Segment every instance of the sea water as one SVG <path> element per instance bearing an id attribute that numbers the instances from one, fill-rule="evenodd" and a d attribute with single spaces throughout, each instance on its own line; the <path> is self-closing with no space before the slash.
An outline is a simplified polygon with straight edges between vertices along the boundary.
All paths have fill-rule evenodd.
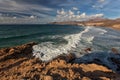
<path id="1" fill-rule="evenodd" d="M 106 66 L 116 72 L 120 73 L 119 66 L 111 60 L 113 58 L 119 61 L 120 61 L 120 54 L 119 55 L 113 54 L 111 49 L 113 48 L 117 50 L 120 53 L 120 31 L 111 29 L 110 28 L 100 27 L 84 26 L 86 27 L 80 26 L 61 25 L 0 25 L 0 48 L 9 47 L 15 46 L 23 44 L 30 42 L 37 42 L 38 44 L 33 46 L 33 56 L 40 59 L 41 60 L 46 62 L 50 61 L 58 56 L 62 54 L 62 55 L 71 53 L 75 55 L 76 56 L 76 60 L 75 58 L 74 63 L 82 63 L 93 62 L 97 59 L 98 62 L 96 63 L 102 64 Z M 89 47 L 90 51 L 86 51 Z"/>
<path id="2" fill-rule="evenodd" d="M 43 61 L 49 61 L 58 56 L 62 54 L 67 54 L 72 53 L 76 55 L 76 57 L 80 57 L 86 54 L 85 49 L 90 48 L 91 48 L 91 52 L 89 53 L 100 52 L 110 52 L 111 50 L 111 48 L 116 48 L 119 52 L 120 48 L 120 31 L 115 30 L 106 28 L 86 26 L 86 27 L 79 26 L 63 25 L 0 25 L 0 48 L 7 47 L 9 47 L 24 44 L 30 42 L 37 42 L 38 44 L 33 46 L 33 56 L 40 58 Z"/>
<path id="3" fill-rule="evenodd" d="M 57 44 L 65 43 L 67 42 L 66 40 L 62 38 L 62 36 L 72 34 L 78 33 L 80 31 L 84 30 L 83 28 L 74 26 L 70 26 L 66 25 L 67 26 L 55 25 L 0 25 L 0 48 L 7 47 L 9 47 L 19 45 L 33 41 L 40 43 L 47 42 L 55 42 Z"/>

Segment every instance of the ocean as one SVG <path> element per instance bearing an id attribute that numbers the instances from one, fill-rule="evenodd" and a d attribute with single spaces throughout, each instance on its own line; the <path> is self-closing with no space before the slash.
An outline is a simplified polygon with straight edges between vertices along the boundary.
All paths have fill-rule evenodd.
<path id="1" fill-rule="evenodd" d="M 52 42 L 57 43 L 55 44 L 62 43 L 66 42 L 68 41 L 62 38 L 62 37 L 66 35 L 74 34 L 78 33 L 83 30 L 85 30 L 81 27 L 71 26 L 65 25 L 67 26 L 53 25 L 0 25 L 0 48 L 7 47 L 8 47 L 24 44 L 30 42 L 34 42 L 32 41 L 40 43 L 47 42 Z"/>
<path id="2" fill-rule="evenodd" d="M 64 25 L 0 25 L 0 48 L 10 47 L 19 45 L 24 44 L 30 42 L 37 42 L 38 44 L 34 46 L 33 47 L 33 56 L 39 57 L 40 59 L 44 61 L 48 61 L 51 60 L 59 55 L 64 54 L 74 53 L 77 57 L 79 57 L 85 54 L 95 52 L 110 52 L 113 47 L 119 51 L 120 51 L 120 31 L 115 30 L 102 27 L 90 27 L 88 26 L 84 27 L 80 26 Z M 90 51 L 86 52 L 85 49 L 89 49 L 87 48 L 91 49 Z"/>

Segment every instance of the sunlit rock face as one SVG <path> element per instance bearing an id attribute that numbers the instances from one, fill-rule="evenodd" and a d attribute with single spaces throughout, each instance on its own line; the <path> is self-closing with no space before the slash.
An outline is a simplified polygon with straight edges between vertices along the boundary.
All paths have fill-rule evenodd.
<path id="1" fill-rule="evenodd" d="M 37 43 L 31 43 L 27 44 L 15 47 L 7 48 L 0 49 L 0 79 L 2 80 L 11 79 L 9 80 L 18 79 L 39 79 L 37 80 L 41 79 L 45 80 L 46 79 L 52 80 L 61 79 L 66 79 L 71 80 L 69 79 L 75 80 L 73 79 L 88 80 L 99 79 L 104 80 L 111 79 L 115 80 L 119 80 L 120 78 L 119 74 L 116 73 L 118 72 L 108 66 L 104 65 L 106 64 L 106 60 L 112 63 L 112 64 L 109 65 L 115 64 L 114 65 L 118 66 L 118 71 L 120 70 L 119 67 L 120 69 L 119 53 L 104 53 L 104 57 L 102 59 L 102 55 L 98 53 L 99 54 L 90 53 L 88 56 L 88 54 L 78 59 L 77 60 L 74 54 L 62 55 L 61 55 L 57 57 L 51 61 L 46 63 L 47 62 L 43 62 L 39 59 L 36 59 L 32 54 L 32 46 L 36 44 Z M 80 62 L 75 63 L 76 60 Z M 105 60 L 104 64 L 102 61 L 104 61 Z"/>

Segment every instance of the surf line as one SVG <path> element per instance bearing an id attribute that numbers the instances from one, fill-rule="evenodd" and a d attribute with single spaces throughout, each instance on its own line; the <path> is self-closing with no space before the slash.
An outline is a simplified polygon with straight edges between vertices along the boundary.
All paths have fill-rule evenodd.
<path id="1" fill-rule="evenodd" d="M 86 33 L 87 32 L 88 32 L 91 27 L 87 26 L 89 27 L 85 27 L 85 29 L 81 32 L 76 34 L 68 35 L 64 37 L 63 38 L 68 41 L 68 43 L 63 45 L 58 45 L 57 47 L 50 42 L 46 42 L 36 45 L 33 46 L 33 57 L 34 55 L 37 59 L 38 58 L 43 61 L 47 62 L 52 60 L 58 56 L 62 54 L 70 54 L 68 53 L 72 48 L 76 48 L 77 46 L 77 45 L 81 39 L 82 34 Z"/>

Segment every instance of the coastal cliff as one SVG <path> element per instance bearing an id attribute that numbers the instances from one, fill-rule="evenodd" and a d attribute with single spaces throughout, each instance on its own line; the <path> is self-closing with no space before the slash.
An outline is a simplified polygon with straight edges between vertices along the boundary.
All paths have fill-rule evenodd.
<path id="1" fill-rule="evenodd" d="M 58 22 L 54 22 L 49 24 L 54 24 L 67 25 L 72 25 L 85 26 L 96 26 L 97 27 L 98 26 L 103 27 L 107 27 L 115 29 L 120 30 L 120 18 L 112 20 L 110 19 L 103 19 L 95 18 L 97 19 L 93 19 L 86 21 L 70 21 Z"/>
<path id="2" fill-rule="evenodd" d="M 51 61 L 46 63 L 34 57 L 33 58 L 32 51 L 32 46 L 36 44 L 37 43 L 31 42 L 33 43 L 30 43 L 14 47 L 8 48 L 6 48 L 0 49 L 0 80 L 64 80 L 62 79 L 67 80 L 119 80 L 120 78 L 119 73 L 111 69 L 104 65 L 100 64 L 100 61 L 96 59 L 95 58 L 92 62 L 84 63 L 74 63 L 75 57 L 73 54 L 65 55 L 58 56 L 57 58 Z M 118 70 L 120 70 L 120 59 L 117 59 L 113 57 L 114 58 L 110 58 L 110 62 L 111 61 L 118 66 Z M 120 57 L 119 53 L 117 53 L 113 55 L 119 55 Z M 98 63 L 99 61 L 99 65 Z M 115 52 L 115 49 L 114 50 Z"/>

